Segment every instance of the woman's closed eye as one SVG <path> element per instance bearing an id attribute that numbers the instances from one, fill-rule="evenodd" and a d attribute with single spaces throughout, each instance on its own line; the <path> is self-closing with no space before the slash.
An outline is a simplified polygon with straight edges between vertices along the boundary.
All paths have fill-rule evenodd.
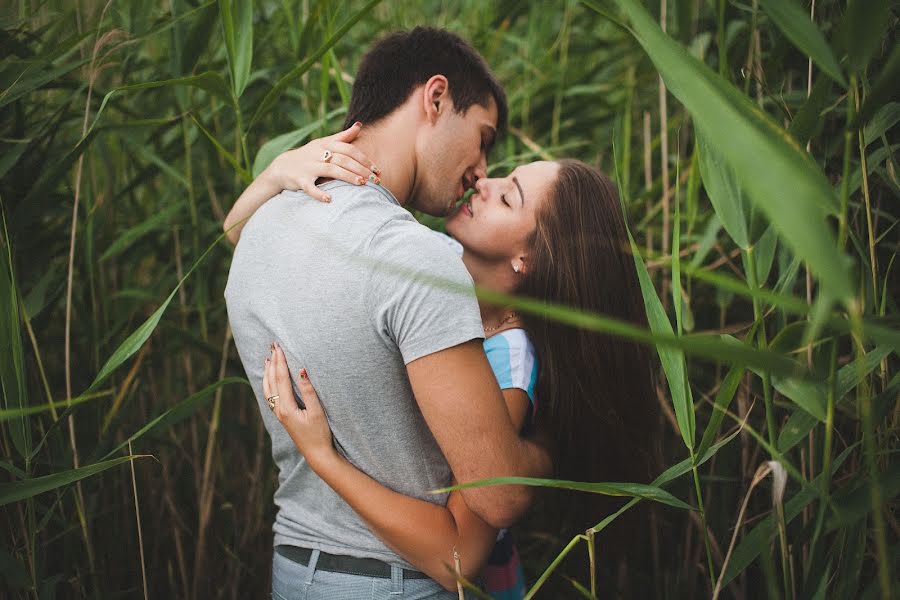
<path id="1" fill-rule="evenodd" d="M 505 194 L 501 194 L 501 196 L 500 197 L 502 202 L 508 207 L 510 207 L 510 205 L 507 200 Z"/>

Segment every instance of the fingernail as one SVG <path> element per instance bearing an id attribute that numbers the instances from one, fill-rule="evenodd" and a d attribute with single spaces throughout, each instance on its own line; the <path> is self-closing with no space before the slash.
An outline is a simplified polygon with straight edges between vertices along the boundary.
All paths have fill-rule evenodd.
<path id="1" fill-rule="evenodd" d="M 305 380 L 308 379 L 308 374 L 306 369 L 305 368 L 301 368 L 300 371 L 300 377 Z"/>
<path id="2" fill-rule="evenodd" d="M 356 179 L 357 184 L 359 185 L 363 185 L 365 182 L 365 181 L 361 176 L 357 176 Z"/>
<path id="3" fill-rule="evenodd" d="M 362 126 L 362 122 L 358 121 L 356 121 L 353 126 L 356 127 L 360 127 Z"/>
<path id="4" fill-rule="evenodd" d="M 324 201 L 327 203 L 329 203 L 333 200 L 332 199 L 330 195 L 325 195 L 324 197 Z"/>
<path id="5" fill-rule="evenodd" d="M 373 181 L 374 181 L 375 184 L 380 184 L 381 182 L 380 178 L 376 176 Z"/>
<path id="6" fill-rule="evenodd" d="M 369 175 L 368 180 L 374 182 L 378 183 L 377 179 L 378 180 L 377 176 L 374 173 Z"/>
<path id="7" fill-rule="evenodd" d="M 373 165 L 372 164 L 371 169 L 376 175 L 380 175 L 381 171 L 380 170 L 377 166 Z"/>

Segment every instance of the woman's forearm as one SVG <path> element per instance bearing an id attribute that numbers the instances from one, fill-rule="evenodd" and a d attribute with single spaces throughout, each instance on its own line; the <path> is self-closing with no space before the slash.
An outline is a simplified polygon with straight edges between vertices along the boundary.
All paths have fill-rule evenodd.
<path id="1" fill-rule="evenodd" d="M 227 234 L 228 239 L 235 245 L 238 241 L 242 229 L 248 220 L 262 204 L 282 191 L 274 178 L 269 176 L 267 170 L 261 173 L 244 191 L 234 204 L 226 217 L 223 227 Z"/>
<path id="2" fill-rule="evenodd" d="M 468 509 L 457 492 L 450 495 L 447 506 L 436 505 L 426 501 L 412 498 L 391 490 L 362 472 L 335 451 L 323 459 L 309 463 L 313 470 L 352 507 L 383 542 L 402 557 L 449 590 L 456 590 L 456 579 L 453 569 L 455 548 L 459 553 L 463 576 L 470 580 L 478 574 L 490 554 L 497 532 Z"/>

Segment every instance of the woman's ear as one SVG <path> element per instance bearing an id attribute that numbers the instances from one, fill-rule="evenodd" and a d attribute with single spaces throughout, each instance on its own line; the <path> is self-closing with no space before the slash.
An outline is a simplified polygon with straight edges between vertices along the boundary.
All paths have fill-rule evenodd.
<path id="1" fill-rule="evenodd" d="M 512 268 L 515 273 L 522 275 L 526 273 L 526 267 L 525 256 L 521 256 L 512 260 L 511 263 Z"/>
<path id="2" fill-rule="evenodd" d="M 448 82 L 445 76 L 441 75 L 434 75 L 424 84 L 423 103 L 423 107 L 426 117 L 430 123 L 434 123 L 442 111 L 446 110 L 446 106 L 449 101 Z"/>

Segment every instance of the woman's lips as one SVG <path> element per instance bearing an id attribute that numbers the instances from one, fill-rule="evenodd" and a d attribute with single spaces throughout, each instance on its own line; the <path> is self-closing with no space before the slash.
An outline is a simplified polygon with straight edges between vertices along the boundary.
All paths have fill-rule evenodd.
<path id="1" fill-rule="evenodd" d="M 466 201 L 465 201 L 462 206 L 462 211 L 470 217 L 474 216 L 471 205 L 471 199 Z"/>

